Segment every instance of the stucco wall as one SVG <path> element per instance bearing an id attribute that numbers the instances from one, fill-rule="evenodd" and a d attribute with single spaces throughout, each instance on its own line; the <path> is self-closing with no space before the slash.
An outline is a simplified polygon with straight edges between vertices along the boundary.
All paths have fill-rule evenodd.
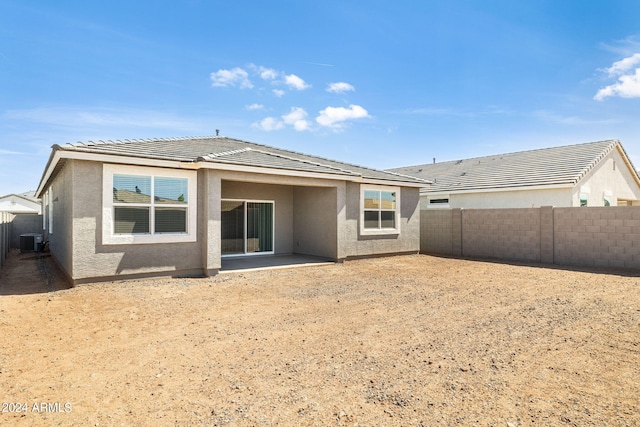
<path id="1" fill-rule="evenodd" d="M 293 198 L 294 206 L 293 229 L 293 253 L 319 256 L 334 259 L 338 258 L 337 251 L 337 187 L 294 187 Z"/>
<path id="2" fill-rule="evenodd" d="M 395 234 L 372 236 L 361 236 L 359 224 L 360 218 L 360 184 L 354 183 L 346 183 L 345 223 L 339 229 L 339 235 L 342 240 L 338 243 L 341 247 L 339 251 L 345 258 L 395 253 L 415 252 L 419 251 L 420 243 L 420 217 L 419 190 L 415 188 L 402 188 L 400 194 L 401 203 L 400 210 L 400 234 Z"/>
<path id="3" fill-rule="evenodd" d="M 588 206 L 604 206 L 604 196 L 607 195 L 611 196 L 611 206 L 617 206 L 617 199 L 629 199 L 637 201 L 640 200 L 640 188 L 635 184 L 631 173 L 617 150 L 613 150 L 592 170 L 581 180 L 579 185 L 574 188 L 572 194 L 573 206 L 579 206 L 580 193 L 587 193 Z"/>
<path id="4" fill-rule="evenodd" d="M 466 209 L 473 208 L 481 209 L 502 208 L 526 208 L 546 206 L 568 207 L 572 206 L 572 188 L 558 188 L 554 189 L 522 190 L 513 191 L 485 192 L 458 194 L 449 194 L 449 208 L 462 208 Z M 429 205 L 428 198 L 442 198 L 447 196 L 426 195 L 421 196 L 421 209 L 434 209 L 434 207 Z"/>
<path id="5" fill-rule="evenodd" d="M 46 221 L 51 224 L 53 233 L 46 231 L 45 239 L 47 240 L 50 251 L 65 274 L 70 277 L 73 269 L 73 239 L 75 232 L 73 228 L 73 207 L 74 171 L 77 162 L 69 160 L 65 164 L 62 169 L 50 185 L 53 193 L 53 199 L 48 201 L 52 206 L 52 217 Z M 94 191 L 101 193 L 101 188 Z M 49 211 L 44 214 L 49 216 Z"/>
<path id="6" fill-rule="evenodd" d="M 73 175 L 74 190 L 73 195 L 73 210 L 72 214 L 74 238 L 73 251 L 73 279 L 81 283 L 85 278 L 156 273 L 183 275 L 197 274 L 202 272 L 201 246 L 199 242 L 186 243 L 140 244 L 102 245 L 102 164 L 85 161 L 73 161 Z"/>
<path id="7" fill-rule="evenodd" d="M 199 231 L 198 236 L 200 241 L 201 251 L 201 262 L 205 274 L 209 275 L 213 275 L 217 273 L 221 267 L 221 199 L 221 177 L 215 170 L 200 170 L 198 173 L 198 205 Z"/>

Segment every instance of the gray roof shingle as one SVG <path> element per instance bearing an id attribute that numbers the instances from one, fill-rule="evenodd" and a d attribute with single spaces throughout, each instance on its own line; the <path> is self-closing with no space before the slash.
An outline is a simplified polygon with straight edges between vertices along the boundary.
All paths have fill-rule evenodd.
<path id="1" fill-rule="evenodd" d="M 428 185 L 428 182 L 416 177 L 354 165 L 288 150 L 279 149 L 274 147 L 220 136 L 168 138 L 133 140 L 99 141 L 80 142 L 54 146 L 54 150 L 82 152 L 185 162 L 205 162 L 277 169 L 305 172 L 311 172 L 344 175 L 348 177 L 360 177 L 370 179 Z"/>
<path id="2" fill-rule="evenodd" d="M 390 169 L 389 171 L 426 179 L 433 182 L 427 192 L 444 192 L 499 188 L 521 187 L 549 185 L 575 184 L 604 157 L 617 146 L 624 152 L 618 140 L 608 140 L 581 144 L 511 153 L 482 157 Z"/>

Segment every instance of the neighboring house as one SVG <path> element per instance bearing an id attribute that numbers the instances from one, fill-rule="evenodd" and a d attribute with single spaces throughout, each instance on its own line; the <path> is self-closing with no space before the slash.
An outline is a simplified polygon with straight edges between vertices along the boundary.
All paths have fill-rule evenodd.
<path id="1" fill-rule="evenodd" d="M 421 190 L 421 209 L 438 208 L 515 208 L 549 206 L 562 207 L 640 205 L 640 178 L 620 142 L 610 140 L 582 144 L 459 160 L 392 169 L 388 171 L 430 180 L 432 185 Z"/>
<path id="2" fill-rule="evenodd" d="M 35 192 L 28 192 L 20 194 L 11 194 L 0 197 L 0 211 L 8 212 L 14 214 L 34 214 L 36 215 L 41 214 L 41 202 L 34 196 Z"/>
<path id="3" fill-rule="evenodd" d="M 214 275 L 221 269 L 223 257 L 247 257 L 259 255 L 302 254 L 337 260 L 383 254 L 419 252 L 419 189 L 427 184 L 423 180 L 234 139 L 216 136 L 212 137 L 86 142 L 54 146 L 37 191 L 43 199 L 45 232 L 52 255 L 74 284 L 115 278 L 163 275 Z"/>

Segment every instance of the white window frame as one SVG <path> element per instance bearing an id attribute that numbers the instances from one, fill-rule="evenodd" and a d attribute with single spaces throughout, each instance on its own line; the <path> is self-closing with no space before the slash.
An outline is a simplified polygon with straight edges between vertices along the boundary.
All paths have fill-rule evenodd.
<path id="1" fill-rule="evenodd" d="M 427 199 L 427 209 L 437 209 L 437 208 L 441 209 L 450 208 L 450 195 L 446 194 L 448 195 L 434 196 L 428 196 Z M 432 203 L 433 200 L 443 200 L 445 199 L 448 201 L 445 203 Z"/>
<path id="2" fill-rule="evenodd" d="M 578 206 L 581 207 L 588 207 L 589 205 L 589 194 L 585 192 L 581 192 L 580 194 L 579 192 Z M 583 199 L 585 202 L 585 204 L 583 206 L 582 203 Z"/>
<path id="3" fill-rule="evenodd" d="M 53 195 L 53 189 L 51 185 L 47 191 L 48 195 L 48 234 L 53 234 L 53 200 L 54 202 Z"/>
<path id="4" fill-rule="evenodd" d="M 400 234 L 401 206 L 401 187 L 376 185 L 366 185 L 362 184 L 360 190 L 360 212 L 359 217 L 360 227 L 359 225 L 360 234 L 364 236 L 387 235 L 395 235 Z M 373 191 L 396 192 L 396 201 L 395 216 L 394 220 L 395 224 L 395 228 L 381 228 L 375 229 L 369 228 L 365 228 L 365 223 L 364 219 L 365 215 L 364 200 L 365 191 Z M 380 209 L 377 210 L 382 210 L 389 211 L 386 209 Z M 373 209 L 365 209 L 369 211 Z"/>
<path id="5" fill-rule="evenodd" d="M 46 231 L 47 229 L 47 218 L 48 214 L 47 209 L 48 209 L 47 200 L 47 192 L 45 192 L 42 196 L 41 202 L 42 210 L 42 229 Z"/>
<path id="6" fill-rule="evenodd" d="M 103 171 L 102 235 L 102 243 L 106 245 L 127 244 L 144 244 L 167 243 L 197 242 L 197 173 L 192 171 L 136 166 L 104 164 Z M 185 206 L 187 210 L 187 231 L 183 233 L 133 234 L 114 234 L 114 225 L 113 179 L 117 174 L 174 178 L 187 178 L 188 201 Z"/>

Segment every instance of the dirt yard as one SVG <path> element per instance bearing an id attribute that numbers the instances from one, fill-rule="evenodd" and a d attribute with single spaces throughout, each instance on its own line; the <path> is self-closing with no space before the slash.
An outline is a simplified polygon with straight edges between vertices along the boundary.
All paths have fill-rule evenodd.
<path id="1" fill-rule="evenodd" d="M 228 274 L 206 279 L 172 279 L 103 283 L 62 290 L 48 259 L 13 253 L 9 265 L 0 269 L 0 364 L 1 426 L 217 426 L 452 426 L 640 426 L 640 277 L 632 274 L 522 266 L 417 255 L 354 261 L 336 265 Z M 33 274 L 42 276 L 40 287 L 27 284 Z"/>

